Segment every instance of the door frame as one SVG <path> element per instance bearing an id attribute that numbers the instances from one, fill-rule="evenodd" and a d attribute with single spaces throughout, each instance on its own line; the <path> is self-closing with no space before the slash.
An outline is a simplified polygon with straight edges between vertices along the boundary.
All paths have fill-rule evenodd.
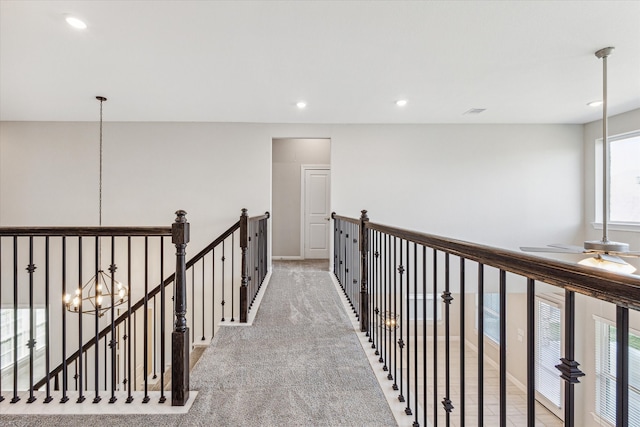
<path id="1" fill-rule="evenodd" d="M 300 217 L 301 221 L 300 228 L 300 259 L 306 259 L 305 255 L 305 251 L 306 229 L 305 224 L 306 220 L 305 215 L 306 190 L 305 179 L 307 170 L 326 170 L 331 171 L 331 167 L 330 164 L 301 164 L 301 193 L 300 210 L 301 214 Z M 331 200 L 331 185 L 329 185 L 329 203 Z M 329 247 L 329 259 L 331 259 L 331 250 Z"/>

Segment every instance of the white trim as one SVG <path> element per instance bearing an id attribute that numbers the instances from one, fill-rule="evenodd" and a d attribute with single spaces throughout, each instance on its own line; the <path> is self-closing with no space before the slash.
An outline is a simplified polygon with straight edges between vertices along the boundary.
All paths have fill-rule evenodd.
<path id="1" fill-rule="evenodd" d="M 300 177 L 301 181 L 300 190 L 301 188 L 300 213 L 300 258 L 298 259 L 305 260 L 305 200 L 306 195 L 305 174 L 306 170 L 324 170 L 331 171 L 331 168 L 329 164 L 302 164 Z M 329 248 L 329 253 L 328 258 L 331 259 L 331 248 Z M 331 192 L 331 188 L 329 188 L 329 192 Z M 330 207 L 328 211 L 331 211 Z"/>
<path id="2" fill-rule="evenodd" d="M 277 256 L 272 256 L 271 259 L 272 261 L 277 260 L 301 260 L 305 259 L 301 256 L 279 256 L 275 255 Z"/>
<path id="3" fill-rule="evenodd" d="M 605 323 L 609 325 L 617 328 L 616 321 L 617 320 L 611 320 L 604 317 L 602 317 L 596 314 L 592 315 L 593 320 L 600 321 L 601 323 Z M 640 331 L 637 330 L 630 327 L 629 328 L 629 333 L 634 334 L 632 335 L 640 336 Z"/>
<path id="4" fill-rule="evenodd" d="M 272 276 L 272 271 L 268 271 L 258 292 L 250 310 L 249 310 L 246 323 L 242 323 L 238 321 L 232 322 L 228 321 L 220 322 L 219 321 L 218 326 L 223 327 L 221 326 L 239 327 L 252 326 L 255 318 L 260 307 L 260 303 L 269 284 Z M 212 343 L 219 335 L 218 333 L 211 342 Z"/>
<path id="5" fill-rule="evenodd" d="M 617 231 L 636 232 L 640 233 L 640 223 L 634 222 L 608 222 L 608 229 L 611 230 Z M 592 222 L 591 224 L 594 229 L 598 230 L 602 230 L 603 226 L 601 222 Z"/>

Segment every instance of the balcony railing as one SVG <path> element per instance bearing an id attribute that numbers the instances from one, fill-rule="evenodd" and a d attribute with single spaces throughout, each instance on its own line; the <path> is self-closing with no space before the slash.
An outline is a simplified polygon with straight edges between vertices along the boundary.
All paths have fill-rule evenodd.
<path id="1" fill-rule="evenodd" d="M 111 404 L 121 397 L 130 404 L 138 393 L 143 403 L 150 403 L 152 391 L 157 392 L 159 404 L 166 401 L 165 391 L 170 381 L 172 405 L 183 406 L 189 398 L 189 356 L 195 344 L 209 344 L 221 322 L 246 322 L 254 299 L 267 273 L 267 214 L 251 219 L 244 209 L 239 220 L 187 262 L 186 253 L 190 232 L 185 211 L 178 211 L 176 221 L 169 227 L 0 227 L 0 305 L 2 317 L 0 328 L 0 402 L 16 403 L 28 392 L 27 403 L 36 402 L 36 390 L 45 390 L 44 403 L 52 402 L 56 394 L 61 404 L 73 399 L 80 404 L 91 394 L 95 404 L 106 396 Z M 94 290 L 104 287 L 118 291 L 100 296 Z M 93 285 L 92 298 L 86 298 L 85 291 Z M 175 270 L 169 261 L 174 256 Z"/>
<path id="2" fill-rule="evenodd" d="M 359 219 L 334 214 L 334 273 L 359 319 L 361 331 L 365 333 L 392 390 L 415 426 L 439 425 L 507 425 L 510 417 L 521 417 L 513 423 L 533 426 L 546 409 L 539 405 L 542 377 L 536 366 L 549 357 L 548 348 L 536 343 L 536 332 L 558 326 L 536 323 L 536 297 L 560 294 L 564 312 L 563 327 L 554 333 L 563 344 L 561 354 L 552 366 L 541 367 L 561 378 L 558 425 L 572 426 L 591 415 L 625 426 L 629 425 L 629 309 L 634 316 L 640 308 L 640 277 L 617 274 L 573 264 L 397 228 L 371 222 L 364 210 Z M 576 351 L 576 340 L 584 338 L 576 335 L 576 322 L 584 321 L 584 313 L 576 317 L 576 298 L 580 307 L 602 302 L 613 312 L 614 337 L 604 350 L 614 358 L 608 365 L 616 384 L 600 388 L 581 391 L 582 400 L 576 398 L 576 386 L 588 379 L 590 385 L 595 380 L 584 375 L 596 376 L 594 367 L 583 368 L 577 360 L 579 356 L 592 358 L 592 349 Z M 583 408 L 588 396 L 616 401 L 601 404 L 610 408 L 607 414 Z M 523 398 L 519 409 L 514 396 L 519 384 Z M 515 386 L 518 369 L 524 372 Z M 515 357 L 520 346 L 522 357 Z"/>

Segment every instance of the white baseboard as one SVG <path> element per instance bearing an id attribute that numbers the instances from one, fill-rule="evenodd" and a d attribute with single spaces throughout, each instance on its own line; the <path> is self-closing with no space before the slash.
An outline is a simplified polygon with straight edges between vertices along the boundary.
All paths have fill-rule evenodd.
<path id="1" fill-rule="evenodd" d="M 302 260 L 305 259 L 301 256 L 272 256 L 272 261 L 277 260 Z"/>

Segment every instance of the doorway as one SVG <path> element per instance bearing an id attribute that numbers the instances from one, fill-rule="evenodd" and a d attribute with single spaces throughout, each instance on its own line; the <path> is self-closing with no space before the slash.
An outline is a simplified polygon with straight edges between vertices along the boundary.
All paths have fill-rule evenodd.
<path id="1" fill-rule="evenodd" d="M 272 251 L 274 259 L 292 260 L 309 258 L 320 259 L 329 259 L 329 251 L 330 205 L 330 138 L 273 138 L 272 143 Z"/>

